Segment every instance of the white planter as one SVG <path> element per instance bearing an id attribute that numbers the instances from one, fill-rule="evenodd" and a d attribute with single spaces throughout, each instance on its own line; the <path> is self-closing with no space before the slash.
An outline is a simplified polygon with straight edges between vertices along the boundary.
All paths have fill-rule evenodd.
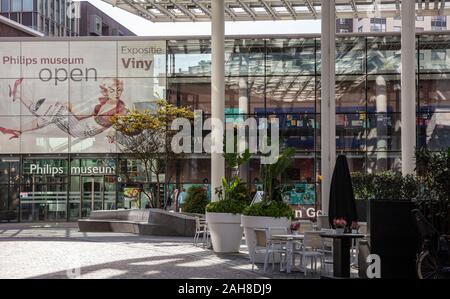
<path id="1" fill-rule="evenodd" d="M 261 216 L 248 216 L 242 215 L 241 220 L 242 225 L 244 229 L 245 237 L 247 246 L 249 251 L 250 259 L 254 259 L 256 263 L 264 263 L 264 254 L 262 253 L 255 254 L 254 252 L 256 241 L 254 230 L 255 228 L 259 228 L 263 229 L 268 228 L 279 228 L 284 227 L 289 228 L 292 222 L 287 218 L 259 217 Z"/>
<path id="2" fill-rule="evenodd" d="M 212 213 L 206 212 L 206 219 L 210 233 L 214 252 L 221 253 L 234 253 L 239 252 L 239 250 L 243 234 L 243 229 L 241 226 L 241 214 L 221 213 Z"/>

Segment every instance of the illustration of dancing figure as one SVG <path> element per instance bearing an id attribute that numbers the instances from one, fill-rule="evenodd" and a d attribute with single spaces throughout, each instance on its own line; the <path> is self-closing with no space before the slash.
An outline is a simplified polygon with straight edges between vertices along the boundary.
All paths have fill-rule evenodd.
<path id="1" fill-rule="evenodd" d="M 103 132 L 112 126 L 112 117 L 115 115 L 124 115 L 129 111 L 121 98 L 123 91 L 123 81 L 116 78 L 109 84 L 104 83 L 99 86 L 101 94 L 99 102 L 89 114 L 84 116 L 77 115 L 72 109 L 70 105 L 67 105 L 58 101 L 45 106 L 46 98 L 35 100 L 27 98 L 20 94 L 19 89 L 25 79 L 21 78 L 16 80 L 13 86 L 9 86 L 9 95 L 13 102 L 19 100 L 30 112 L 36 118 L 31 122 L 23 126 L 20 130 L 8 128 L 0 127 L 0 132 L 7 135 L 11 135 L 10 140 L 17 138 L 24 133 L 34 131 L 48 126 L 53 124 L 63 131 L 76 138 L 87 138 L 95 136 Z"/>

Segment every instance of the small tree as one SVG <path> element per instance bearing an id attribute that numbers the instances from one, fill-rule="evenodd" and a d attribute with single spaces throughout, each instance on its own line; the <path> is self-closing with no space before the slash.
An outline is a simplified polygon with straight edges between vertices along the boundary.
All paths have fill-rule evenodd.
<path id="1" fill-rule="evenodd" d="M 171 144 L 172 137 L 178 132 L 170 129 L 172 121 L 178 118 L 183 118 L 192 120 L 194 116 L 192 111 L 186 107 L 177 107 L 170 104 L 163 100 L 157 100 L 155 111 L 146 110 L 142 111 L 134 110 L 130 111 L 125 115 L 115 115 L 112 119 L 113 126 L 116 130 L 118 134 L 115 140 L 122 152 L 131 154 L 143 164 L 146 178 L 146 183 L 151 184 L 153 174 L 156 179 L 156 190 L 151 191 L 150 195 L 143 187 L 144 194 L 150 199 L 150 206 L 154 208 L 166 208 L 166 201 L 162 202 L 159 190 L 161 185 L 161 175 L 166 172 L 169 164 L 174 162 L 182 156 L 182 153 L 177 154 L 172 151 Z M 166 182 L 170 182 L 170 177 L 166 177 Z"/>

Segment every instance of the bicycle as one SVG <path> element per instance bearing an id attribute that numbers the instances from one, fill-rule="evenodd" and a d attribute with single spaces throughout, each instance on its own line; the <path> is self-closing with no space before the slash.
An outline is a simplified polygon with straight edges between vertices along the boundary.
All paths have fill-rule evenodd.
<path id="1" fill-rule="evenodd" d="M 421 252 L 418 254 L 416 262 L 416 270 L 419 279 L 435 279 L 450 278 L 450 243 L 448 235 L 441 235 L 429 221 L 428 221 L 420 210 L 416 209 L 412 211 L 417 225 L 422 244 Z"/>

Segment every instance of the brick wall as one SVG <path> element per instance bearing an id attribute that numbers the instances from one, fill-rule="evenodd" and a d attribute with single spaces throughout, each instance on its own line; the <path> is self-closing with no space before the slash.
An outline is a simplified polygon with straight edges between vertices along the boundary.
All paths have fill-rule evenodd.
<path id="1" fill-rule="evenodd" d="M 23 37 L 32 36 L 31 34 L 27 33 L 15 28 L 10 26 L 3 23 L 0 23 L 0 37 Z"/>

